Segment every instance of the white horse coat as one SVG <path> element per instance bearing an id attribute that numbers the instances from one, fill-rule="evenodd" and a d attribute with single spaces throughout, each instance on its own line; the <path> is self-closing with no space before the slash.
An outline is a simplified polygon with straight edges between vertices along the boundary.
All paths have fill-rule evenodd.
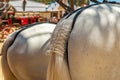
<path id="1" fill-rule="evenodd" d="M 48 48 L 50 38 L 53 31 L 55 27 L 55 24 L 49 23 L 44 23 L 36 24 L 35 22 L 35 24 L 24 26 L 29 28 L 22 30 L 21 29 L 13 33 L 8 37 L 3 46 L 2 51 L 2 68 L 5 80 L 45 80 L 46 78 L 47 69 L 49 58 L 45 53 Z"/>
<path id="2" fill-rule="evenodd" d="M 70 15 L 66 17 L 57 24 L 55 29 L 53 33 L 51 44 L 50 45 L 54 48 L 50 48 L 49 52 L 51 55 L 51 60 L 48 71 L 48 76 L 47 80 L 120 80 L 120 5 L 116 4 L 98 4 L 100 5 L 96 5 L 84 8 L 81 9 L 76 11 Z M 66 46 L 68 50 L 66 54 Z M 75 19 L 75 17 L 77 13 L 77 17 Z M 67 58 L 64 56 L 68 56 Z"/>

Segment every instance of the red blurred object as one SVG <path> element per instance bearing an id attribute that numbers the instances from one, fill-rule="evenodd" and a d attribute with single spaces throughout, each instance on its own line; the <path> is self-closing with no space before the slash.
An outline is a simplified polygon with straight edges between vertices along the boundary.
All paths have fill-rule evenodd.
<path id="1" fill-rule="evenodd" d="M 30 18 L 30 23 L 34 23 L 35 22 L 35 18 L 33 17 Z"/>
<path id="2" fill-rule="evenodd" d="M 8 19 L 8 25 L 12 25 L 12 19 Z"/>
<path id="3" fill-rule="evenodd" d="M 28 23 L 28 17 L 22 17 L 21 20 L 21 24 L 23 25 L 27 25 Z"/>

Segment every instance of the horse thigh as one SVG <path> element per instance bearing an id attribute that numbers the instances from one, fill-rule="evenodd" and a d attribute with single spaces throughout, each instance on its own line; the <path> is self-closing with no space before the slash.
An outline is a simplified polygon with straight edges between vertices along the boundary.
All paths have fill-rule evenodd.
<path id="1" fill-rule="evenodd" d="M 28 39 L 24 38 L 18 37 L 10 48 L 9 48 L 7 57 L 8 59 L 8 63 L 10 68 L 13 73 L 17 78 L 19 80 L 45 80 L 46 78 L 46 74 L 47 68 L 49 57 L 45 55 L 45 52 L 48 47 L 48 43 L 47 42 L 49 38 L 50 37 L 44 38 L 44 35 L 43 37 L 39 37 L 37 36 L 38 38 L 39 39 L 34 41 L 34 37 L 32 38 L 33 40 Z"/>
<path id="2" fill-rule="evenodd" d="M 68 52 L 68 60 L 70 69 L 70 73 L 72 77 L 72 80 L 120 80 L 120 49 L 119 51 L 120 45 L 116 45 L 119 44 L 119 40 L 116 39 L 115 43 L 117 43 L 114 46 L 109 43 L 108 41 L 112 41 L 108 39 L 104 39 L 103 43 L 102 40 L 99 38 L 103 38 L 101 36 L 97 36 L 91 35 L 92 39 L 89 39 L 90 34 L 85 35 L 76 33 L 74 35 L 74 32 L 72 36 L 71 34 L 71 37 L 69 41 Z M 106 35 L 105 33 L 104 35 Z M 110 35 L 109 33 L 108 35 Z M 77 36 L 74 36 L 75 35 Z"/>

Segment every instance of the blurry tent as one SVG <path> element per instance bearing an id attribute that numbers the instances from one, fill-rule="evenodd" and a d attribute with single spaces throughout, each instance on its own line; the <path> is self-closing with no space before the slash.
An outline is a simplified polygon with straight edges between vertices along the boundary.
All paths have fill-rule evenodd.
<path id="1" fill-rule="evenodd" d="M 62 16 L 64 12 L 64 9 L 63 8 L 61 9 L 59 4 L 56 2 L 52 2 L 48 5 L 47 5 L 43 3 L 36 2 L 31 0 L 27 0 L 27 5 L 26 3 L 25 12 L 27 16 L 27 12 L 30 14 L 40 12 L 39 14 L 45 17 L 49 18 L 55 15 L 56 16 L 60 19 Z M 20 12 L 23 12 L 23 6 L 22 8 L 23 1 L 21 0 L 13 0 L 15 1 L 10 1 L 9 4 L 13 5 L 15 7 L 16 11 L 16 17 L 20 17 L 18 16 L 23 14 Z"/>
<path id="2" fill-rule="evenodd" d="M 43 3 L 39 3 L 34 1 L 28 0 L 26 0 L 27 2 L 26 6 L 25 11 L 59 11 L 59 9 L 60 5 L 56 2 L 52 2 L 48 5 L 47 5 Z M 16 0 L 14 1 L 10 1 L 9 3 L 15 7 L 17 11 L 23 11 L 22 7 L 23 1 L 21 0 Z"/>
<path id="3" fill-rule="evenodd" d="M 36 1 L 27 0 L 27 2 L 26 6 L 25 11 L 45 11 L 45 10 L 48 5 L 46 5 L 42 3 L 34 2 Z M 22 7 L 23 8 L 22 6 L 23 2 L 22 0 L 16 0 L 14 1 L 10 1 L 9 4 L 13 5 L 17 11 L 23 11 Z"/>

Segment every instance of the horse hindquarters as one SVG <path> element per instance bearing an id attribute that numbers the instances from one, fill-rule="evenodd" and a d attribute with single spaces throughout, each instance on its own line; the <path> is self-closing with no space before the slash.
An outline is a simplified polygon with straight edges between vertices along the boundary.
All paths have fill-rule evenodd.
<path id="1" fill-rule="evenodd" d="M 39 24 L 31 27 L 22 31 L 17 35 L 16 39 L 13 44 L 12 47 L 11 45 L 8 51 L 7 57 L 9 65 L 9 66 L 11 70 L 18 80 L 46 80 L 46 75 L 47 69 L 49 58 L 49 57 L 45 55 L 47 54 L 45 54 L 49 44 L 49 40 L 51 36 L 51 34 L 53 31 L 55 27 L 55 25 L 45 24 L 47 23 L 43 24 L 45 23 L 41 24 Z"/>
<path id="2" fill-rule="evenodd" d="M 29 45 L 29 43 L 23 41 L 24 42 L 19 44 L 20 41 L 17 41 L 14 44 L 17 44 L 10 47 L 8 51 L 8 63 L 9 63 L 9 66 L 14 75 L 17 77 L 18 80 L 45 80 L 46 79 L 46 71 L 47 71 L 48 61 L 49 60 L 49 57 L 48 56 L 46 56 L 45 52 L 48 47 L 48 43 L 44 44 L 40 50 L 40 46 L 39 45 L 34 46 L 32 49 L 28 49 L 28 47 L 23 47 L 23 45 L 29 45 L 29 46 L 32 46 L 32 45 Z M 17 47 L 18 49 L 16 50 L 16 45 L 18 45 L 19 44 L 19 46 Z M 23 50 L 23 52 L 20 51 Z M 29 51 L 26 51 L 26 50 L 29 50 Z M 21 44 L 21 46 L 20 45 Z M 13 56 L 15 56 L 13 57 Z M 46 42 L 46 41 L 45 42 Z M 32 42 L 31 42 L 32 43 Z M 39 44 L 39 43 L 38 44 Z M 19 48 L 18 47 L 19 47 Z"/>
<path id="3" fill-rule="evenodd" d="M 3 56 L 2 57 L 2 61 L 3 71 L 5 79 L 6 80 L 46 80 L 46 74 L 47 68 L 49 57 L 45 54 L 49 44 L 49 40 L 53 31 L 55 27 L 55 24 L 47 23 L 35 23 L 37 24 L 33 24 L 26 26 L 24 26 L 26 27 L 21 29 L 17 32 L 14 32 L 13 35 L 10 36 L 4 44 L 2 52 Z M 13 77 L 15 76 L 16 78 Z"/>
<path id="4" fill-rule="evenodd" d="M 7 53 L 8 49 L 13 41 L 14 41 L 15 36 L 17 32 L 16 32 L 8 38 L 7 39 L 4 43 L 2 48 L 2 52 L 0 53 L 2 53 L 1 62 L 2 67 L 2 71 L 4 78 L 4 80 L 17 80 L 11 71 L 8 63 L 7 57 Z"/>
<path id="5" fill-rule="evenodd" d="M 120 56 L 119 51 L 120 53 L 120 47 L 119 42 L 120 36 L 120 23 L 119 25 L 120 19 L 120 12 L 117 10 L 120 10 L 120 8 L 104 4 L 99 5 L 94 7 L 91 7 L 81 13 L 79 17 L 77 19 L 73 30 L 70 36 L 69 42 L 68 45 L 68 57 L 70 72 L 72 79 L 73 80 L 120 80 L 120 75 L 119 77 L 120 71 L 119 73 L 120 67 Z"/>
<path id="6" fill-rule="evenodd" d="M 4 76 L 4 80 L 17 80 L 13 74 L 10 70 L 5 56 L 2 56 L 1 60 L 2 66 L 2 72 Z"/>

